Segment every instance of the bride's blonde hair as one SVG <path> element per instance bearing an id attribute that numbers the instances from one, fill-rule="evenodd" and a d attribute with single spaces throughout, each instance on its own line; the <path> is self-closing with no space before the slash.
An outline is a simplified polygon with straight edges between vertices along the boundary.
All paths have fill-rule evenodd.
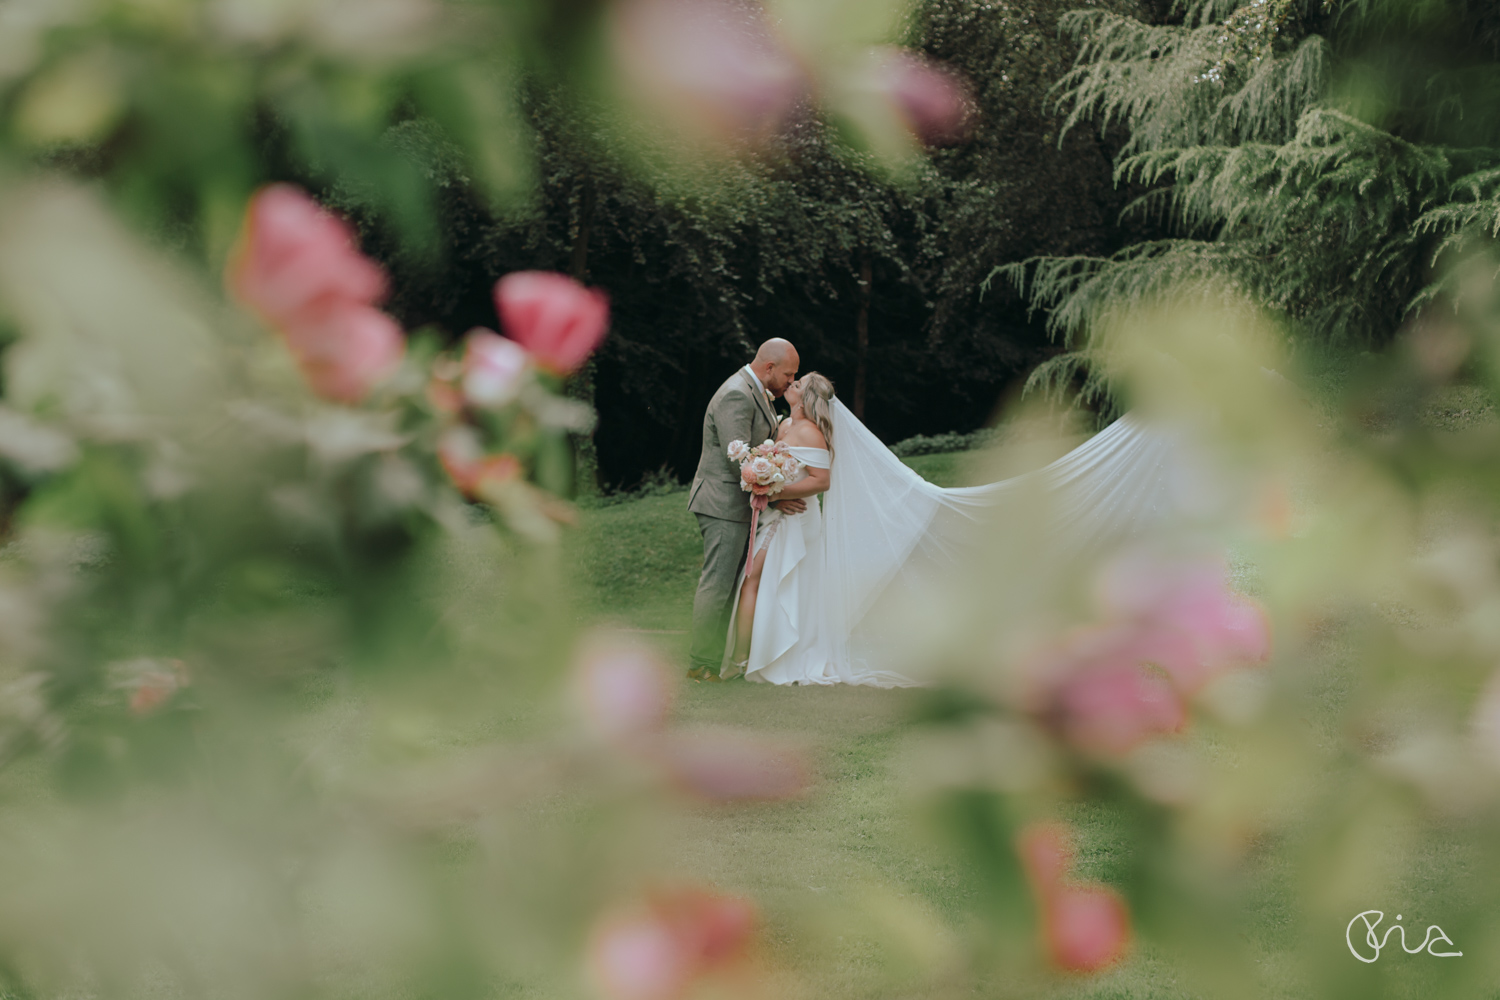
<path id="1" fill-rule="evenodd" d="M 800 404 L 806 417 L 816 425 L 825 438 L 831 457 L 834 447 L 831 403 L 834 397 L 834 387 L 829 379 L 817 372 L 808 372 L 801 380 L 802 399 Z"/>

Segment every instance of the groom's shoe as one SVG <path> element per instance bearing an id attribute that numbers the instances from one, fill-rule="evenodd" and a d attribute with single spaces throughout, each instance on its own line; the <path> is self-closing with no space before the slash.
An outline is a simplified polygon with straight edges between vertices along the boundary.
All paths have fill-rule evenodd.
<path id="1" fill-rule="evenodd" d="M 687 678 L 694 681 L 713 680 L 718 680 L 717 676 L 713 674 L 705 667 L 692 667 L 687 672 Z"/>

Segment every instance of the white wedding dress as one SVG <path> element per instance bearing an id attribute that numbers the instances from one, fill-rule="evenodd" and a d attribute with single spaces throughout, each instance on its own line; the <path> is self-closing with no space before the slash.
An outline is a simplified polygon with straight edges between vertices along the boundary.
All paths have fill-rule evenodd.
<path id="1" fill-rule="evenodd" d="M 781 684 L 799 683 L 832 683 L 816 680 L 806 673 L 818 660 L 820 599 L 824 591 L 822 572 L 826 562 L 823 541 L 823 516 L 816 498 L 807 498 L 807 509 L 799 514 L 787 514 L 773 507 L 759 514 L 754 551 L 768 549 L 757 597 L 749 659 L 744 671 L 748 680 Z M 830 452 L 824 448 L 789 447 L 790 454 L 800 464 L 787 486 L 805 477 L 807 467 L 830 469 Z M 738 675 L 739 669 L 731 660 L 739 604 L 736 600 L 726 640 L 726 653 L 720 676 L 727 679 Z M 742 569 L 733 594 L 739 595 L 747 571 Z"/>
<path id="2" fill-rule="evenodd" d="M 801 514 L 763 513 L 756 535 L 755 551 L 768 550 L 759 585 L 749 658 L 744 671 L 748 680 L 778 684 L 854 684 L 887 687 L 920 686 L 924 681 L 898 671 L 913 612 L 944 591 L 946 579 L 996 517 L 1034 515 L 1040 497 L 1046 523 L 1034 525 L 1057 560 L 1107 546 L 1150 530 L 1172 515 L 1197 463 L 1187 460 L 1181 436 L 1126 416 L 1045 468 L 984 486 L 946 489 L 927 482 L 883 445 L 838 399 L 833 399 L 833 455 L 823 449 L 791 448 L 802 465 L 831 469 L 829 490 Z M 730 660 L 736 623 L 730 620 L 722 677 L 738 675 Z"/>

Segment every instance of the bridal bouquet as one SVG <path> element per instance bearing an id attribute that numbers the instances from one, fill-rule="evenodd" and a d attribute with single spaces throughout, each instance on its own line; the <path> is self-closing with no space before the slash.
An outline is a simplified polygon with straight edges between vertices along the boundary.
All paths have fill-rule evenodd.
<path id="1" fill-rule="evenodd" d="M 740 464 L 741 489 L 752 494 L 752 507 L 757 510 L 765 510 L 770 498 L 781 491 L 799 463 L 790 453 L 788 446 L 769 439 L 752 449 L 743 441 L 732 441 L 728 447 L 729 458 Z"/>
<path id="2" fill-rule="evenodd" d="M 729 458 L 740 464 L 740 481 L 742 490 L 751 493 L 750 560 L 754 557 L 755 537 L 759 512 L 768 508 L 770 497 L 780 492 L 795 470 L 798 463 L 785 444 L 768 439 L 754 448 L 739 440 L 732 441 L 727 449 Z"/>

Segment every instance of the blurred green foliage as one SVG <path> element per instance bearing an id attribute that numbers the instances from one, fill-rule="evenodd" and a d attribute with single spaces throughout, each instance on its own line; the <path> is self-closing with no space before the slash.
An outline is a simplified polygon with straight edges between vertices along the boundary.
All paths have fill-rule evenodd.
<path id="1" fill-rule="evenodd" d="M 673 143 L 609 104 L 608 5 L 244 0 L 13 1 L 0 6 L 0 312 L 4 315 L 0 583 L 0 988 L 21 996 L 583 996 L 599 914 L 684 874 L 764 893 L 770 945 L 733 989 L 779 996 L 885 993 L 1184 992 L 1208 997 L 1483 996 L 1493 992 L 1500 795 L 1500 433 L 1500 316 L 1490 199 L 1494 15 L 1481 4 L 1224 0 L 1134 8 L 932 2 L 911 13 L 908 38 L 969 71 L 988 122 L 969 146 L 902 162 L 845 111 L 807 115 L 752 156 L 677 163 Z M 876 335 L 862 364 L 899 380 L 924 355 L 965 407 L 1020 362 L 990 327 L 963 333 L 979 268 L 1036 243 L 1057 219 L 1054 250 L 1092 255 L 1030 265 L 1037 299 L 1083 354 L 1042 373 L 1066 380 L 1080 363 L 1140 413 L 1196 433 L 1214 477 L 1148 545 L 1233 554 L 1276 636 L 1269 663 L 1223 670 L 1183 698 L 1192 726 L 1113 754 L 1080 748 L 1059 712 L 1026 699 L 1028 649 L 1093 626 L 1099 566 L 1049 546 L 1044 502 L 990 529 L 920 607 L 890 609 L 895 635 L 942 683 L 897 701 L 875 691 L 778 691 L 698 693 L 683 715 L 823 740 L 821 774 L 804 803 L 729 807 L 695 790 L 690 769 L 765 765 L 731 728 L 675 743 L 663 697 L 641 744 L 611 743 L 561 696 L 581 627 L 617 615 L 636 628 L 681 628 L 698 550 L 690 521 L 661 482 L 631 503 L 568 508 L 566 454 L 517 410 L 487 429 L 530 461 L 489 506 L 464 502 L 443 471 L 430 378 L 436 344 L 460 316 L 493 324 L 488 287 L 499 271 L 546 266 L 594 276 L 628 316 L 596 370 L 602 406 L 661 406 L 661 416 L 603 445 L 663 437 L 618 468 L 654 469 L 692 438 L 707 374 L 771 328 L 857 372 L 843 333 L 870 261 L 873 313 L 937 314 L 920 338 Z M 290 178 L 351 213 L 399 280 L 393 310 L 431 330 L 360 407 L 313 398 L 283 344 L 215 290 L 251 191 Z M 1035 822 L 1061 820 L 1083 841 L 1071 879 L 1108 884 L 1127 905 L 1135 957 L 1100 980 L 1057 977 L 1036 940 L 1051 919 L 1015 843 Z M 1119 142 L 1119 173 L 1177 234 L 1109 256 L 1111 192 L 1052 210 Z M 1442 927 L 1465 957 L 1350 955 L 1339 928 L 1372 907 Z M 1029 468 L 1057 415 L 1021 412 L 999 448 L 910 462 L 954 483 Z M 827 38 L 828 67 L 890 30 L 891 10 L 819 3 L 787 14 L 788 30 Z M 1056 17 L 1078 33 L 1083 55 L 1060 93 L 1075 125 L 1097 116 L 1111 127 L 1102 146 L 1053 131 L 1041 98 L 1067 48 L 1049 33 Z M 940 849 L 894 843 L 893 775 L 900 776 Z M 1393 345 L 1365 357 L 1289 345 L 1340 340 Z M 618 635 L 600 641 L 645 671 L 668 669 Z M 817 901 L 828 857 L 850 864 Z M 892 704 L 918 719 L 898 742 Z M 745 747 L 746 760 L 714 761 L 713 746 Z M 819 850 L 779 851 L 813 829 Z M 559 546 L 558 521 L 583 525 Z"/>
<path id="2" fill-rule="evenodd" d="M 1493 94 L 1500 75 L 1500 25 L 1492 5 L 1461 0 L 1417 4 L 1376 0 L 1221 3 L 1176 2 L 1153 18 L 1134 18 L 1104 11 L 1074 11 L 1063 23 L 1082 48 L 1075 68 L 1058 84 L 1057 99 L 1068 115 L 1066 128 L 1124 129 L 1129 136 L 1115 161 L 1116 180 L 1146 189 L 1125 211 L 1165 227 L 1164 238 L 1136 239 L 1112 255 L 1049 257 L 1004 265 L 991 274 L 1025 289 L 1034 307 L 1046 309 L 1053 336 L 1079 350 L 1054 359 L 1031 375 L 1029 386 L 1065 389 L 1089 367 L 1087 354 L 1096 318 L 1117 303 L 1142 301 L 1185 282 L 1225 282 L 1288 321 L 1301 340 L 1383 346 L 1440 289 L 1447 252 L 1484 238 L 1496 135 Z M 1095 376 L 1086 380 L 1085 397 L 1095 398 L 1108 387 Z"/>

